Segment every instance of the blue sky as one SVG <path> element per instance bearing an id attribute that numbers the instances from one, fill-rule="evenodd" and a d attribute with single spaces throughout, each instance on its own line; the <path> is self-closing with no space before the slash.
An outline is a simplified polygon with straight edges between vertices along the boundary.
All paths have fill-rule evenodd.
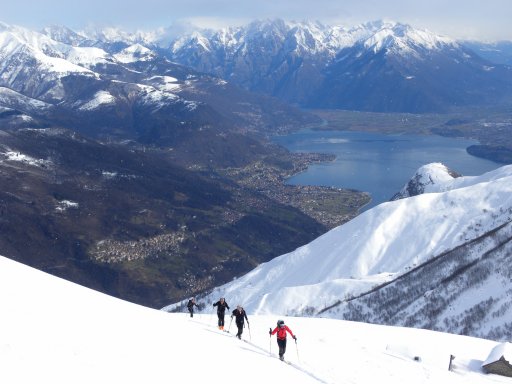
<path id="1" fill-rule="evenodd" d="M 36 29 L 53 24 L 65 25 L 74 29 L 80 29 L 90 25 L 121 27 L 128 30 L 142 29 L 147 30 L 188 22 L 201 26 L 213 27 L 244 24 L 254 19 L 279 18 L 294 20 L 317 20 L 327 24 L 337 24 L 352 26 L 362 22 L 384 19 L 388 19 L 405 23 L 456 38 L 491 40 L 505 39 L 512 40 L 512 1 L 508 0 L 250 0 L 186 0 L 181 1 L 169 0 L 90 0 L 84 1 L 64 0 L 4 0 L 1 8 L 0 21 Z"/>

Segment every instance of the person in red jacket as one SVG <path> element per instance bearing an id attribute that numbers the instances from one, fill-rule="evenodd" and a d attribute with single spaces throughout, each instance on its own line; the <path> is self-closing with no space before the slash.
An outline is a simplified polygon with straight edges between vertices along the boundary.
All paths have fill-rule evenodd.
<path id="1" fill-rule="evenodd" d="M 277 333 L 277 343 L 279 347 L 279 356 L 280 360 L 284 360 L 284 356 L 286 349 L 286 343 L 287 331 L 291 335 L 294 340 L 298 340 L 296 337 L 288 326 L 286 326 L 283 320 L 278 320 L 277 326 L 274 330 L 270 329 L 269 334 L 271 336 Z"/>

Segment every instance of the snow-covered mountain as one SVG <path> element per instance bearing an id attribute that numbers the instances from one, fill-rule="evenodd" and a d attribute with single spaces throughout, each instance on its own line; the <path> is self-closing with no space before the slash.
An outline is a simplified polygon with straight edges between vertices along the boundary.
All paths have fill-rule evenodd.
<path id="1" fill-rule="evenodd" d="M 94 29 L 78 32 L 56 26 L 45 28 L 41 34 L 2 24 L 0 42 L 4 42 L 0 49 L 5 50 L 4 60 L 14 56 L 4 63 L 12 70 L 0 76 L 12 79 L 22 62 L 29 69 L 34 63 L 38 68 L 47 67 L 45 72 L 23 73 L 13 89 L 19 92 L 22 84 L 35 95 L 54 101 L 63 95 L 63 86 L 59 79 L 65 74 L 100 75 L 103 80 L 110 73 L 109 81 L 120 71 L 118 64 L 127 64 L 118 54 L 125 49 L 132 52 L 151 51 L 151 59 L 163 57 L 197 71 L 210 74 L 249 90 L 278 97 L 286 102 L 313 108 L 335 108 L 391 112 L 421 112 L 444 111 L 456 106 L 483 105 L 502 102 L 512 95 L 511 67 L 483 59 L 465 45 L 443 36 L 392 21 L 377 21 L 352 27 L 329 26 L 316 22 L 286 22 L 282 20 L 254 21 L 246 26 L 225 28 L 218 30 L 197 30 L 179 35 L 169 35 L 168 29 L 130 33 L 114 28 Z M 25 56 L 14 55 L 12 50 L 21 42 L 27 46 Z M 55 82 L 35 88 L 37 78 L 51 79 L 53 75 Z M 6 41 L 9 32 L 19 41 L 15 44 Z M 127 81 L 127 75 L 116 80 Z M 58 68 L 61 72 L 60 76 L 55 75 Z"/>
<path id="2" fill-rule="evenodd" d="M 22 27 L 0 24 L 0 106 L 11 113 L 23 116 L 33 124 L 47 125 L 51 124 L 62 125 L 93 135 L 117 135 L 125 138 L 152 141 L 156 139 L 175 140 L 176 131 L 186 126 L 195 129 L 206 126 L 227 129 L 256 129 L 269 126 L 270 121 L 285 121 L 304 114 L 293 108 L 260 95 L 254 95 L 220 79 L 198 73 L 194 70 L 169 61 L 158 50 L 158 46 L 143 44 L 150 38 L 108 30 L 90 37 L 74 32 L 64 27 L 48 27 L 40 33 Z M 18 126 L 22 123 L 10 119 L 3 123 Z M 19 93 L 19 101 L 14 95 Z"/>
<path id="3" fill-rule="evenodd" d="M 510 283 L 511 269 L 507 259 L 512 253 L 512 166 L 506 166 L 477 177 L 456 177 L 441 164 L 431 164 L 416 174 L 423 174 L 422 194 L 382 204 L 365 212 L 349 222 L 334 229 L 308 244 L 259 266 L 249 273 L 216 289 L 202 299 L 209 303 L 222 295 L 233 304 L 240 303 L 251 312 L 258 314 L 318 315 L 383 323 L 432 328 L 498 339 L 509 339 L 511 308 L 509 304 L 512 290 Z M 171 311 L 183 305 L 179 303 L 165 308 Z"/>
<path id="4" fill-rule="evenodd" d="M 427 31 L 420 31 L 407 26 L 398 24 L 391 26 L 385 26 L 369 38 L 360 40 L 352 46 L 340 50 L 335 59 L 327 66 L 322 85 L 315 100 L 310 101 L 316 107 L 323 107 L 390 112 L 414 112 L 447 111 L 454 107 L 484 105 L 495 103 L 504 103 L 511 93 L 511 68 L 494 64 L 485 60 L 463 46 L 449 39 L 437 36 Z"/>
<path id="5" fill-rule="evenodd" d="M 410 180 L 391 200 L 395 200 L 408 197 L 419 195 L 427 192 L 431 192 L 432 188 L 437 189 L 440 185 L 452 181 L 454 178 L 462 176 L 460 174 L 448 168 L 442 163 L 432 163 L 420 167 Z"/>
<path id="6" fill-rule="evenodd" d="M 162 103 L 173 105 L 176 110 L 186 111 L 198 105 L 171 92 L 153 87 L 146 83 L 144 74 L 136 72 L 127 65 L 102 49 L 91 46 L 76 46 L 57 41 L 43 34 L 19 27 L 3 25 L 0 31 L 0 81 L 2 106 L 44 120 L 72 120 L 77 127 L 90 124 L 90 119 L 101 121 L 98 115 L 115 112 L 119 115 L 131 115 L 133 111 L 147 109 L 147 116 L 161 108 Z M 23 103 L 17 102 L 10 96 L 13 92 L 45 104 L 48 108 L 40 110 L 23 108 Z M 107 125 L 125 126 L 127 135 L 133 135 L 133 130 L 142 129 L 122 118 L 115 124 L 112 119 L 107 117 L 103 126 L 96 127 L 101 131 Z M 71 43 L 77 40 L 77 36 L 70 37 L 71 33 L 68 29 L 59 34 L 53 29 L 51 34 Z M 135 48 L 131 54 L 137 53 Z M 130 133 L 130 124 L 133 128 Z"/>
<path id="7" fill-rule="evenodd" d="M 230 333 L 219 331 L 215 326 L 216 318 L 210 315 L 169 314 L 119 300 L 49 275 L 0 256 L 0 303 L 3 312 L 0 333 L 1 382 L 12 384 L 35 382 L 67 383 L 116 382 L 131 383 L 191 380 L 196 383 L 222 383 L 232 376 L 251 382 L 336 383 L 354 382 L 371 384 L 377 380 L 389 383 L 403 382 L 484 384 L 510 381 L 507 377 L 485 374 L 481 367 L 498 344 L 492 341 L 421 330 L 382 326 L 328 319 L 281 317 L 297 336 L 297 342 L 288 341 L 285 364 L 276 358 L 277 345 L 274 339 L 269 339 L 268 329 L 276 324 L 277 317 L 250 315 L 241 341 L 233 337 L 234 324 Z M 450 355 L 456 356 L 450 365 Z"/>
<path id="8" fill-rule="evenodd" d="M 294 23 L 277 20 L 254 22 L 244 27 L 194 33 L 177 39 L 170 47 L 170 56 L 173 60 L 207 73 L 212 73 L 250 89 L 271 94 L 287 101 L 308 107 L 349 109 L 392 112 L 418 112 L 446 110 L 450 107 L 500 102 L 512 93 L 510 68 L 488 62 L 452 39 L 396 22 L 380 21 L 364 24 L 351 28 L 325 26 L 319 23 Z"/>

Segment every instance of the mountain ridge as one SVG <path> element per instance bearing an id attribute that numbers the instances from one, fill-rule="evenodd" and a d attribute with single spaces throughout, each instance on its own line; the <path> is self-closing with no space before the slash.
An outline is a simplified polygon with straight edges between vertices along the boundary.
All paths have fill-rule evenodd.
<path id="1" fill-rule="evenodd" d="M 352 28 L 328 27 L 310 23 L 287 23 L 281 20 L 254 22 L 245 27 L 213 33 L 209 32 L 201 35 L 201 45 L 196 44 L 191 38 L 185 45 L 185 38 L 181 38 L 170 49 L 172 59 L 201 71 L 215 74 L 249 89 L 274 95 L 284 100 L 304 107 L 349 109 L 382 112 L 410 112 L 414 113 L 446 111 L 454 107 L 503 102 L 509 99 L 511 94 L 510 67 L 502 66 L 488 62 L 452 39 L 396 22 L 384 21 L 363 24 Z M 219 39 L 229 32 L 230 39 Z"/>

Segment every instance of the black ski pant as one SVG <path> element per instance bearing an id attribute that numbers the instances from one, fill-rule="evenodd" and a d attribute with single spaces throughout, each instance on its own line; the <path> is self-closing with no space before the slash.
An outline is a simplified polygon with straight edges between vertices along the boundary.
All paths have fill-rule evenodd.
<path id="1" fill-rule="evenodd" d="M 243 322 L 239 323 L 240 322 L 236 322 L 237 328 L 238 328 L 238 332 L 237 332 L 236 336 L 240 339 L 243 332 L 244 324 Z"/>
<path id="2" fill-rule="evenodd" d="M 287 338 L 281 339 L 277 338 L 277 342 L 279 349 L 279 357 L 283 357 L 286 351 Z"/>
<path id="3" fill-rule="evenodd" d="M 223 312 L 217 312 L 218 320 L 218 324 L 219 328 L 220 326 L 224 326 L 224 321 L 225 313 Z"/>
<path id="4" fill-rule="evenodd" d="M 189 307 L 188 309 L 190 313 L 190 317 L 193 317 L 193 311 L 194 313 L 193 308 L 194 307 Z"/>

